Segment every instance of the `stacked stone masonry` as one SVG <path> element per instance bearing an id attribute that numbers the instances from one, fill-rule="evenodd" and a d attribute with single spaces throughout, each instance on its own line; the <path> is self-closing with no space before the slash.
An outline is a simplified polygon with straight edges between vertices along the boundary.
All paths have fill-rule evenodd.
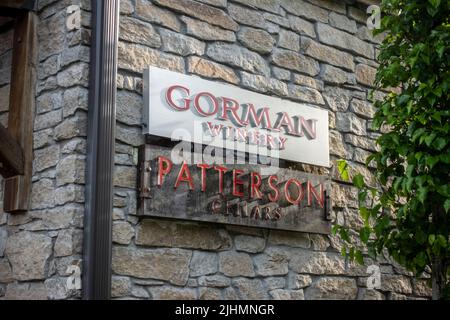
<path id="1" fill-rule="evenodd" d="M 117 299 L 427 299 L 430 295 L 426 275 L 416 281 L 413 276 L 388 258 L 365 262 L 380 266 L 382 274 L 380 290 L 367 289 L 367 267 L 346 262 L 340 253 L 342 242 L 335 236 L 143 218 L 137 216 L 137 147 L 144 143 L 141 127 L 143 107 L 142 88 L 142 71 L 150 65 L 241 87 L 253 91 L 315 106 L 329 112 L 331 168 L 320 172 L 332 176 L 333 219 L 350 227 L 354 238 L 362 224 L 358 215 L 357 190 L 341 180 L 335 169 L 336 159 L 347 159 L 353 172 L 362 173 L 368 182 L 373 181 L 372 172 L 363 165 L 367 155 L 376 148 L 375 140 L 378 135 L 370 126 L 374 110 L 369 98 L 377 65 L 376 56 L 381 37 L 372 37 L 366 26 L 365 6 L 356 1 L 293 0 L 121 0 L 118 57 L 116 151 L 115 157 L 112 268 L 112 298 Z M 84 209 L 84 186 L 90 30 L 90 1 L 39 1 L 40 34 L 34 147 L 35 151 L 32 203 L 32 210 L 24 215 L 13 215 L 0 212 L 0 297 L 9 298 L 30 297 L 48 299 L 80 298 L 80 291 L 65 288 L 67 266 L 82 263 L 82 224 Z M 65 30 L 65 9 L 70 3 L 82 6 L 82 29 L 72 32 Z M 7 103 L 2 93 L 7 90 L 8 79 L 0 79 L 0 121 L 4 122 Z M 0 44 L 0 57 L 7 62 L 9 49 Z M 387 93 L 375 91 L 375 97 L 380 98 Z M 304 165 L 306 171 L 318 170 Z M 0 69 L 8 68 L 1 62 Z"/>
<path id="2" fill-rule="evenodd" d="M 67 289 L 67 278 L 73 273 L 68 269 L 70 265 L 81 266 L 84 206 L 84 184 L 86 153 L 86 135 L 88 100 L 89 49 L 90 43 L 90 1 L 74 0 L 70 1 L 40 0 L 38 4 L 38 26 L 37 71 L 35 87 L 36 92 L 33 146 L 34 152 L 32 186 L 30 211 L 20 214 L 11 214 L 3 212 L 3 180 L 0 184 L 0 296 L 4 299 L 68 299 L 81 297 L 81 290 Z M 0 35 L 0 122 L 7 127 L 7 117 L 13 33 L 12 28 Z M 67 7 L 73 4 L 81 6 L 81 29 L 68 31 L 66 27 Z"/>

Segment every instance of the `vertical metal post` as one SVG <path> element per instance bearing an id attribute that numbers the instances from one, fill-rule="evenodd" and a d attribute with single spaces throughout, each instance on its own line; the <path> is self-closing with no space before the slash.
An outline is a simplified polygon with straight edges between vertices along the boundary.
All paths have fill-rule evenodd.
<path id="1" fill-rule="evenodd" d="M 117 57 L 119 10 L 120 0 L 107 0 L 97 1 L 92 2 L 92 31 L 88 120 L 87 147 L 87 166 L 85 200 L 83 271 L 83 299 L 109 299 L 111 290 L 111 243 L 113 199 L 113 183 L 115 131 L 115 120 Z"/>

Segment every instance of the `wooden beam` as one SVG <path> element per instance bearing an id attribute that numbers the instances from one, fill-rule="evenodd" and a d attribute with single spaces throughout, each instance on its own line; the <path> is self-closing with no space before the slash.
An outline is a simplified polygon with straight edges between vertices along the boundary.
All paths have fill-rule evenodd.
<path id="1" fill-rule="evenodd" d="M 13 25 L 14 21 L 14 18 L 8 17 L 0 16 L 0 27 L 3 27 L 5 25 Z"/>
<path id="2" fill-rule="evenodd" d="M 36 11 L 37 9 L 37 1 L 35 0 L 0 0 L 0 16 L 5 17 L 14 17 L 18 16 L 22 13 L 29 11 Z"/>
<path id="3" fill-rule="evenodd" d="M 14 34 L 13 53 L 11 75 L 8 129 L 11 139 L 14 139 L 21 148 L 23 155 L 23 174 L 7 179 L 5 184 L 4 207 L 4 211 L 8 212 L 27 211 L 29 207 L 29 202 L 31 187 L 33 152 L 33 129 L 34 119 L 35 97 L 36 64 L 37 56 L 37 35 L 36 31 L 37 23 L 37 15 L 33 12 L 29 11 L 20 13 L 16 19 Z"/>
<path id="4" fill-rule="evenodd" d="M 0 27 L 0 33 L 4 33 L 9 31 L 14 28 L 15 22 L 15 20 L 13 19 L 1 24 Z M 3 17 L 5 19 L 9 19 L 4 17 Z"/>
<path id="5" fill-rule="evenodd" d="M 35 10 L 36 1 L 34 0 L 2 0 L 0 3 L 0 7 L 2 7 L 12 9 L 14 9 Z"/>
<path id="6" fill-rule="evenodd" d="M 11 136 L 7 129 L 0 124 L 0 173 L 4 178 L 8 178 L 17 175 L 24 175 L 24 161 L 22 149 L 20 145 Z"/>

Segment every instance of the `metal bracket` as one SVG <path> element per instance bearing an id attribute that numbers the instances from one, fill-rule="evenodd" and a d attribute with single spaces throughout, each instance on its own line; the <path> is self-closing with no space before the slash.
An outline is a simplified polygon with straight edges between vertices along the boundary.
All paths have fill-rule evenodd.
<path id="1" fill-rule="evenodd" d="M 23 175 L 17 175 L 12 177 L 6 178 L 4 181 L 5 190 L 4 191 L 4 203 L 3 208 L 5 212 L 19 212 L 28 210 L 28 204 L 29 186 L 26 182 L 26 177 Z"/>
<path id="2" fill-rule="evenodd" d="M 332 218 L 331 212 L 332 208 L 331 197 L 329 196 L 327 191 L 325 189 L 324 194 L 325 199 L 324 204 L 324 219 L 331 222 Z"/>
<path id="3" fill-rule="evenodd" d="M 22 9 L 28 10 L 30 11 L 37 12 L 37 1 L 35 0 L 27 0 L 23 2 Z"/>
<path id="4" fill-rule="evenodd" d="M 139 198 L 151 198 L 151 187 L 150 189 L 151 181 L 151 173 L 152 169 L 151 166 L 151 162 L 149 159 L 150 153 L 149 155 L 150 149 L 149 145 L 143 145 L 139 147 L 139 154 L 138 158 L 139 164 Z"/>

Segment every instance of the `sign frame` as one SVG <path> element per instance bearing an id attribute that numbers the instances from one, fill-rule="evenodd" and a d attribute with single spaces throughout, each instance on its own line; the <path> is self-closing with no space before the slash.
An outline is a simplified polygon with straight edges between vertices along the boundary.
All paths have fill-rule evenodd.
<path id="1" fill-rule="evenodd" d="M 207 194 L 199 190 L 191 191 L 185 184 L 174 191 L 173 180 L 167 182 L 165 186 L 157 186 L 157 170 L 156 159 L 160 154 L 169 157 L 171 147 L 146 144 L 139 147 L 139 179 L 138 212 L 139 217 L 174 219 L 188 221 L 213 223 L 270 229 L 325 234 L 329 234 L 331 230 L 331 217 L 330 213 L 332 205 L 330 197 L 331 185 L 331 178 L 326 175 L 316 175 L 289 169 L 280 169 L 282 177 L 302 177 L 322 182 L 325 188 L 323 208 L 310 208 L 302 204 L 296 205 L 271 203 L 258 201 L 248 204 L 248 216 L 256 204 L 262 207 L 282 207 L 283 217 L 289 217 L 289 220 L 268 221 L 262 216 L 258 219 L 237 217 L 232 214 L 226 214 L 222 207 L 221 212 L 212 212 L 209 206 L 211 202 L 204 199 L 230 199 L 217 194 Z M 172 192 L 172 196 L 167 196 L 167 192 Z M 244 166 L 251 170 L 249 165 Z M 173 170 L 178 170 L 179 165 Z"/>
<path id="2" fill-rule="evenodd" d="M 284 160 L 304 163 L 317 166 L 330 167 L 328 110 L 322 109 L 310 104 L 295 102 L 254 92 L 235 86 L 150 66 L 144 73 L 143 95 L 144 99 L 143 134 L 169 138 L 173 138 L 205 145 L 207 144 L 252 154 L 261 154 Z M 228 143 L 223 137 L 205 137 L 205 132 L 211 134 L 211 127 L 223 125 L 221 134 L 225 134 L 226 127 L 230 127 L 234 135 L 232 143 Z M 258 126 L 254 128 L 249 115 L 249 104 L 255 107 L 254 111 L 260 116 Z M 212 111 L 217 111 L 210 116 L 201 114 L 207 114 L 205 100 L 210 99 L 213 103 Z M 174 130 L 182 129 L 188 132 L 189 137 L 174 136 Z M 256 146 L 248 142 L 259 132 L 266 138 L 254 138 Z M 249 128 L 253 130 L 241 131 L 242 135 L 247 135 L 243 141 L 239 140 L 239 130 Z M 170 92 L 177 96 L 168 98 L 169 87 L 180 86 Z M 231 106 L 235 106 L 232 101 L 238 102 L 236 114 L 231 110 Z M 177 106 L 184 94 L 185 105 Z M 236 125 L 236 121 L 248 124 Z M 215 108 L 216 99 L 220 109 Z M 267 118 L 263 117 L 267 109 Z M 242 111 L 241 117 L 237 114 Z M 199 97 L 203 92 L 205 96 Z M 210 97 L 208 93 L 215 98 Z"/>

